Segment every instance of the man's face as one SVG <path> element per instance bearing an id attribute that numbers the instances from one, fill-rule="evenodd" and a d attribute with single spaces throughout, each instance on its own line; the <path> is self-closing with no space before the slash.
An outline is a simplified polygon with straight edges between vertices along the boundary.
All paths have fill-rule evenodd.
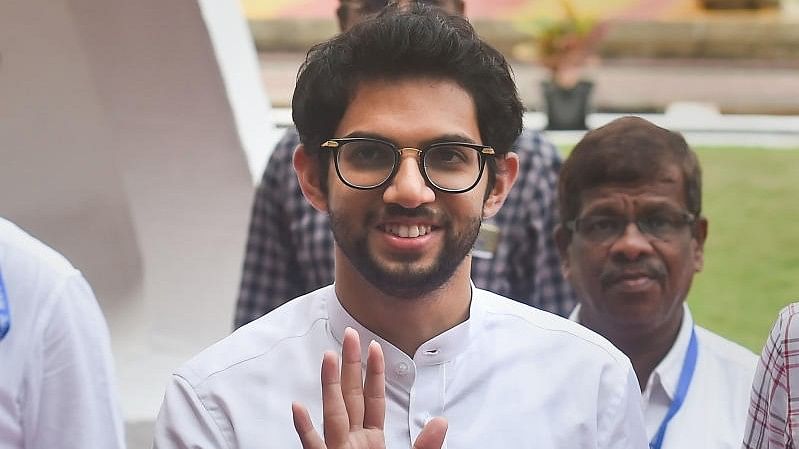
<path id="1" fill-rule="evenodd" d="M 622 217 L 628 220 L 649 220 L 653 229 L 667 222 L 662 218 L 682 216 L 686 211 L 683 175 L 675 164 L 666 168 L 657 179 L 649 183 L 634 185 L 606 185 L 582 191 L 580 198 L 581 209 L 578 215 L 587 232 L 573 232 L 569 241 L 563 229 L 558 230 L 558 241 L 563 258 L 564 273 L 574 287 L 582 305 L 580 320 L 593 329 L 655 329 L 667 326 L 672 329 L 679 325 L 682 315 L 682 303 L 690 287 L 693 275 L 701 270 L 703 262 L 703 246 L 707 230 L 707 223 L 704 218 L 697 218 L 696 224 L 682 222 L 668 238 L 657 238 L 642 231 L 633 223 L 627 222 L 620 236 L 602 241 L 589 241 L 590 228 L 600 235 L 608 227 L 603 217 Z"/>
<path id="2" fill-rule="evenodd" d="M 341 11 L 339 14 L 339 25 L 341 30 L 345 31 L 363 21 L 375 16 L 388 4 L 388 0 L 341 0 L 340 5 Z M 423 3 L 438 8 L 451 15 L 463 15 L 464 10 L 462 1 L 457 0 L 398 0 L 397 3 L 402 7 L 415 3 Z"/>
<path id="3" fill-rule="evenodd" d="M 338 177 L 331 160 L 328 176 L 327 207 L 336 244 L 346 257 L 346 262 L 377 288 L 391 296 L 412 298 L 441 287 L 464 261 L 476 238 L 484 211 L 487 173 L 483 174 L 476 187 L 466 193 L 450 194 L 434 191 L 422 178 L 415 152 L 407 151 L 402 155 L 396 176 L 386 185 L 372 190 L 357 190 L 346 186 Z M 428 144 L 441 141 L 481 142 L 474 103 L 469 94 L 453 82 L 423 78 L 401 80 L 360 82 L 335 134 L 335 138 L 354 137 L 370 137 L 388 141 L 400 147 L 424 148 Z M 489 197 L 489 214 L 493 214 L 494 198 Z"/>

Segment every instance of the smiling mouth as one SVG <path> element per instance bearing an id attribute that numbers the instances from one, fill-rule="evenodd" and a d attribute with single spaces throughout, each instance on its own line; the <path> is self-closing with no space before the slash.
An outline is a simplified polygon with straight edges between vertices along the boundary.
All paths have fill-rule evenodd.
<path id="1" fill-rule="evenodd" d="M 402 238 L 414 238 L 426 235 L 432 232 L 432 226 L 428 225 L 417 225 L 395 224 L 386 224 L 379 227 L 383 230 L 383 231 L 392 235 Z"/>

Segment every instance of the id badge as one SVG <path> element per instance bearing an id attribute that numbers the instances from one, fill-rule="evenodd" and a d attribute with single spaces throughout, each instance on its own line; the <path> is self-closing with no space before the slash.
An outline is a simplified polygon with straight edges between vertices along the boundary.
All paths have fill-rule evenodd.
<path id="1" fill-rule="evenodd" d="M 471 253 L 472 257 L 483 259 L 493 259 L 499 244 L 500 234 L 500 228 L 494 224 L 483 222 L 480 227 L 479 233 Z"/>

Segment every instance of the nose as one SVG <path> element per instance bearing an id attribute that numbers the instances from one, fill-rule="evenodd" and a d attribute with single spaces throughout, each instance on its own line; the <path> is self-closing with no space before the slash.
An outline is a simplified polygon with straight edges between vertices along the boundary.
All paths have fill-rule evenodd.
<path id="1" fill-rule="evenodd" d="M 623 234 L 611 245 L 611 256 L 623 259 L 629 261 L 635 261 L 644 256 L 652 254 L 654 250 L 650 240 L 641 232 L 636 223 L 628 222 Z"/>
<path id="2" fill-rule="evenodd" d="M 421 172 L 417 154 L 412 152 L 403 152 L 399 164 L 396 174 L 383 194 L 383 198 L 386 203 L 390 203 L 397 204 L 405 208 L 415 208 L 423 204 L 435 201 L 435 193 L 430 186 L 428 186 Z"/>

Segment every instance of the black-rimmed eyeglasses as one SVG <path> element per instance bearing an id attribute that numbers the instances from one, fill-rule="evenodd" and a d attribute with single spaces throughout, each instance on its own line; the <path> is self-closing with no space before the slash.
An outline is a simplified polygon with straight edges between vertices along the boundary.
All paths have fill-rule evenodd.
<path id="1" fill-rule="evenodd" d="M 406 151 L 413 151 L 417 153 L 421 173 L 426 182 L 435 189 L 449 193 L 462 193 L 470 190 L 477 184 L 484 170 L 486 157 L 496 155 L 492 147 L 483 145 L 459 142 L 436 142 L 421 149 L 411 148 L 401 148 L 389 142 L 372 138 L 360 137 L 329 139 L 321 144 L 321 148 L 333 150 L 335 157 L 335 167 L 340 180 L 352 188 L 361 189 L 373 189 L 381 187 L 394 177 L 397 172 L 402 153 Z"/>
<path id="2" fill-rule="evenodd" d="M 591 215 L 564 223 L 566 228 L 578 234 L 584 239 L 593 243 L 602 244 L 614 242 L 622 236 L 630 222 L 634 222 L 641 233 L 649 238 L 664 241 L 669 241 L 679 236 L 687 226 L 693 224 L 696 220 L 696 216 L 686 211 L 657 211 L 637 217 L 633 221 L 622 215 Z"/>

